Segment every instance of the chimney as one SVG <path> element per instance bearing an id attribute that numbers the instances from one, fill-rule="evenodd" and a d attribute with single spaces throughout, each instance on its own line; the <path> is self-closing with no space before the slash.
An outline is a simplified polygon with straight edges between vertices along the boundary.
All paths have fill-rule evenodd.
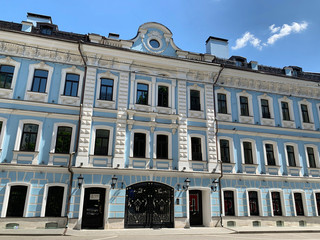
<path id="1" fill-rule="evenodd" d="M 229 59 L 229 55 L 228 40 L 226 39 L 218 38 L 210 36 L 206 41 L 206 53 L 209 54 L 213 55 L 219 58 Z"/>

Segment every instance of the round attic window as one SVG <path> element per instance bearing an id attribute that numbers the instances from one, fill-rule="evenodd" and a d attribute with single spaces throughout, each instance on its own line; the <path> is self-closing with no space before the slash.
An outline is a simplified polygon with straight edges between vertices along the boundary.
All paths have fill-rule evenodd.
<path id="1" fill-rule="evenodd" d="M 160 46 L 160 45 L 159 41 L 155 39 L 151 39 L 149 42 L 150 46 L 155 49 L 159 48 Z"/>

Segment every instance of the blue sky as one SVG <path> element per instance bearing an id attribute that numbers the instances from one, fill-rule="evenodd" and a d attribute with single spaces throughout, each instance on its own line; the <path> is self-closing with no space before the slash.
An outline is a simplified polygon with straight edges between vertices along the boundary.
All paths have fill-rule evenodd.
<path id="1" fill-rule="evenodd" d="M 320 72 L 320 50 L 319 46 L 320 30 L 320 0 L 163 0 L 159 1 L 133 0 L 63 0 L 27 0 L 0 0 L 2 10 L 0 16 L 0 20 L 19 22 L 26 19 L 27 11 L 51 16 L 54 24 L 58 25 L 60 30 L 86 34 L 87 33 L 95 33 L 106 36 L 111 32 L 120 34 L 120 39 L 131 39 L 135 36 L 140 25 L 151 21 L 158 22 L 166 26 L 172 31 L 175 44 L 181 49 L 192 52 L 205 53 L 205 41 L 210 36 L 229 39 L 230 56 L 235 55 L 246 57 L 248 61 L 255 60 L 260 64 L 282 68 L 291 65 L 303 67 L 303 71 Z"/>

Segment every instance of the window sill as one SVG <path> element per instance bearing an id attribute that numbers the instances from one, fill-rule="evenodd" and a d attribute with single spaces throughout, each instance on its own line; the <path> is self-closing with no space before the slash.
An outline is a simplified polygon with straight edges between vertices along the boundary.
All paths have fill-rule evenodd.
<path id="1" fill-rule="evenodd" d="M 173 163 L 172 159 L 153 159 L 153 168 L 161 170 L 172 170 L 172 161 Z"/>
<path id="2" fill-rule="evenodd" d="M 169 107 L 165 107 L 157 106 L 156 109 L 157 112 L 163 114 L 174 114 L 176 113 L 175 109 L 173 109 Z"/>
<path id="3" fill-rule="evenodd" d="M 113 101 L 103 100 L 97 99 L 96 102 L 96 107 L 106 108 L 115 109 L 115 105 L 117 104 Z"/>
<path id="4" fill-rule="evenodd" d="M 188 110 L 188 117 L 193 118 L 204 118 L 204 112 L 200 110 Z"/>
<path id="5" fill-rule="evenodd" d="M 70 105 L 79 106 L 80 104 L 80 98 L 76 96 L 70 96 L 60 95 L 59 102 L 61 104 Z"/>
<path id="6" fill-rule="evenodd" d="M 301 176 L 301 171 L 302 167 L 300 166 L 287 166 L 288 174 L 288 175 L 293 176 Z"/>
<path id="7" fill-rule="evenodd" d="M 308 168 L 308 175 L 314 177 L 320 177 L 320 168 Z"/>
<path id="8" fill-rule="evenodd" d="M 226 121 L 231 122 L 232 120 L 232 115 L 228 113 L 229 114 L 217 113 L 217 120 L 222 121 Z"/>
<path id="9" fill-rule="evenodd" d="M 13 94 L 13 89 L 1 88 L 0 89 L 0 97 L 3 98 L 12 98 Z"/>
<path id="10" fill-rule="evenodd" d="M 296 126 L 295 127 L 295 122 L 290 120 L 283 120 L 282 123 L 283 123 L 283 127 L 290 128 L 295 128 Z"/>
<path id="11" fill-rule="evenodd" d="M 206 171 L 208 170 L 207 161 L 203 160 L 189 160 L 189 168 L 193 170 L 194 171 Z"/>
<path id="12" fill-rule="evenodd" d="M 243 168 L 243 173 L 252 174 L 257 174 L 257 169 L 259 165 L 258 164 L 254 164 L 255 163 L 251 164 L 242 164 Z"/>
<path id="13" fill-rule="evenodd" d="M 48 98 L 48 94 L 46 93 L 35 92 L 31 91 L 27 91 L 25 96 L 25 100 L 28 100 L 40 102 L 47 102 Z"/>
<path id="14" fill-rule="evenodd" d="M 149 105 L 135 104 L 134 107 L 136 110 L 147 112 L 152 112 L 152 107 Z"/>
<path id="15" fill-rule="evenodd" d="M 112 156 L 110 155 L 89 155 L 89 166 L 96 167 L 96 166 L 103 167 L 112 167 Z"/>
<path id="16" fill-rule="evenodd" d="M 223 161 L 222 165 L 222 169 L 224 173 L 234 173 L 235 163 L 224 163 Z"/>
<path id="17" fill-rule="evenodd" d="M 67 166 L 68 162 L 70 158 L 70 154 L 56 153 L 49 153 L 49 160 L 48 165 L 52 165 Z"/>
<path id="18" fill-rule="evenodd" d="M 134 157 L 130 157 L 129 160 L 129 168 L 135 168 L 146 169 L 150 168 L 150 158 L 142 158 Z"/>
<path id="19" fill-rule="evenodd" d="M 280 166 L 278 165 L 265 165 L 266 170 L 266 174 L 273 175 L 279 175 Z"/>
<path id="20" fill-rule="evenodd" d="M 314 130 L 314 123 L 302 123 L 302 128 L 308 130 Z"/>
<path id="21" fill-rule="evenodd" d="M 261 123 L 262 125 L 273 126 L 275 125 L 275 120 L 272 118 L 261 118 Z"/>
<path id="22" fill-rule="evenodd" d="M 38 156 L 39 152 L 37 151 L 25 151 L 13 150 L 13 158 L 11 162 L 13 164 L 38 164 Z"/>
<path id="23" fill-rule="evenodd" d="M 254 123 L 254 119 L 253 116 L 239 116 L 239 122 L 242 123 L 248 123 L 253 124 Z"/>

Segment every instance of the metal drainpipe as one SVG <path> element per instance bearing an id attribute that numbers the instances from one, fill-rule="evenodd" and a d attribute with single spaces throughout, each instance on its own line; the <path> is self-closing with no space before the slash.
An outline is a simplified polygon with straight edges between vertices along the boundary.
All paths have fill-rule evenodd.
<path id="1" fill-rule="evenodd" d="M 218 123 L 216 117 L 217 116 L 216 111 L 216 104 L 215 89 L 215 85 L 217 82 L 225 66 L 224 64 L 221 64 L 221 69 L 220 69 L 216 78 L 213 84 L 213 91 L 214 109 L 214 114 L 215 128 L 216 126 L 215 133 L 216 145 L 217 161 L 220 162 L 220 175 L 218 179 L 219 189 L 219 194 L 220 212 L 219 214 L 220 218 L 220 223 L 221 227 L 223 227 L 222 216 L 222 193 L 221 184 L 221 180 L 223 176 L 223 167 L 222 162 L 219 158 L 218 143 L 217 139 L 218 129 Z"/>
<path id="2" fill-rule="evenodd" d="M 86 80 L 87 70 L 87 64 L 81 50 L 81 42 L 83 41 L 79 41 L 78 44 L 78 49 L 82 59 L 84 66 L 85 71 L 84 72 L 83 81 L 80 98 L 80 104 L 79 113 L 78 126 L 75 138 L 76 138 L 76 142 L 75 151 L 70 154 L 68 165 L 68 170 L 70 174 L 68 190 L 67 207 L 67 212 L 66 216 L 67 218 L 67 222 L 65 228 L 65 229 L 62 235 L 65 236 L 68 229 L 69 221 L 70 203 L 72 191 L 73 179 L 74 173 L 72 169 L 72 156 L 79 152 L 78 151 L 78 150 L 80 138 L 79 138 L 81 122 L 84 94 Z"/>

